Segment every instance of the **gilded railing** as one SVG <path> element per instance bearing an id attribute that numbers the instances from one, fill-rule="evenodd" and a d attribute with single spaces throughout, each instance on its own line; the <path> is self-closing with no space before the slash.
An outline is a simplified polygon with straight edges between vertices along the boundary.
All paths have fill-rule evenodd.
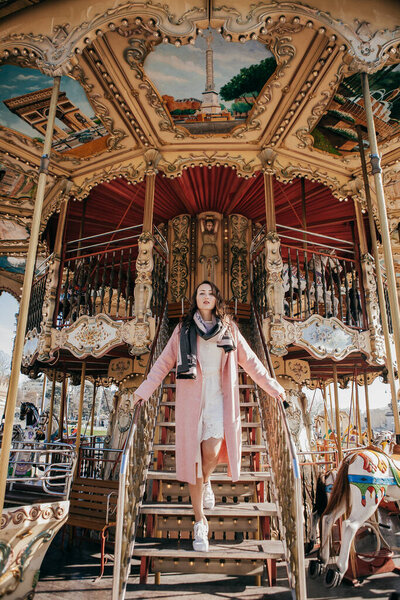
<path id="1" fill-rule="evenodd" d="M 278 225 L 279 232 L 279 247 L 275 249 L 275 258 L 279 254 L 282 261 L 281 277 L 283 300 L 283 314 L 287 319 L 305 321 L 312 315 L 320 315 L 324 317 L 335 317 L 348 326 L 367 329 L 367 320 L 364 308 L 365 300 L 360 264 L 348 242 L 341 239 Z M 252 285 L 253 299 L 259 315 L 264 318 L 274 310 L 273 302 L 268 290 L 269 284 L 277 278 L 269 276 L 269 271 L 277 276 L 273 257 L 269 261 L 265 230 L 261 229 L 253 239 L 250 251 L 250 258 L 252 269 Z M 304 235 L 307 241 L 300 239 L 299 234 Z"/>
<path id="2" fill-rule="evenodd" d="M 162 387 L 146 402 L 137 404 L 135 408 L 132 423 L 122 455 L 119 473 L 119 484 L 116 531 L 115 536 L 115 551 L 112 600 L 123 600 L 131 566 L 131 557 L 136 535 L 136 522 L 138 515 L 138 511 L 145 489 L 147 471 L 149 466 L 156 419 Z M 163 315 L 159 325 L 148 365 L 149 369 L 161 352 L 168 338 L 168 327 L 166 305 L 164 304 Z"/>
<path id="3" fill-rule="evenodd" d="M 258 389 L 258 398 L 260 415 L 266 437 L 266 442 L 273 483 L 273 489 L 277 505 L 281 536 L 284 544 L 289 583 L 295 600 L 307 600 L 306 588 L 304 551 L 303 518 L 301 479 L 298 460 L 294 443 L 292 439 L 282 402 L 271 397 L 262 390 Z M 261 323 L 253 304 L 252 317 L 252 329 L 254 348 L 259 358 L 273 375 L 273 369 L 266 343 L 263 336 Z"/>

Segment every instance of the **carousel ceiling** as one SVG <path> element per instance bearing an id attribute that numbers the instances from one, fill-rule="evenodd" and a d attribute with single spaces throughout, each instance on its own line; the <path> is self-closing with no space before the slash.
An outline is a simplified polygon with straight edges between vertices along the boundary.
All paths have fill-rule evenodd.
<path id="1" fill-rule="evenodd" d="M 277 219 L 299 226 L 300 176 L 307 179 L 307 225 L 351 240 L 352 202 L 338 202 L 352 196 L 364 201 L 354 128 L 359 124 L 364 140 L 366 136 L 357 70 L 370 70 L 375 113 L 391 197 L 391 228 L 395 233 L 400 218 L 396 189 L 398 180 L 400 100 L 398 94 L 400 50 L 400 10 L 396 2 L 381 2 L 379 15 L 371 2 L 364 3 L 365 21 L 360 20 L 356 1 L 334 10 L 327 0 L 313 0 L 314 7 L 294 2 L 261 4 L 232 0 L 229 5 L 212 0 L 195 3 L 170 0 L 166 3 L 93 1 L 83 4 L 75 0 L 44 2 L 0 2 L 1 29 L 0 40 L 0 192 L 0 223 L 7 245 L 0 241 L 0 255 L 24 255 L 29 229 L 53 75 L 62 75 L 52 156 L 44 207 L 42 229 L 63 198 L 71 196 L 81 201 L 86 198 L 89 214 L 92 205 L 118 225 L 119 220 L 141 221 L 145 177 L 152 154 L 158 170 L 154 220 L 161 223 L 177 213 L 210 210 L 242 213 L 262 223 L 264 212 L 261 170 L 274 171 Z M 78 215 L 83 206 L 73 203 L 72 213 Z M 97 217 L 93 213 L 92 225 L 95 229 Z"/>
<path id="2" fill-rule="evenodd" d="M 193 215 L 207 211 L 216 211 L 225 215 L 234 214 L 242 214 L 256 223 L 265 224 L 265 206 L 264 183 L 262 172 L 247 180 L 239 177 L 231 168 L 217 167 L 196 167 L 185 171 L 180 178 L 169 179 L 160 173 L 156 176 L 154 210 L 154 221 L 156 225 L 165 223 L 176 215 L 185 213 Z M 68 240 L 77 239 L 82 231 L 82 222 L 84 218 L 83 236 L 88 236 L 140 224 L 142 223 L 145 192 L 145 182 L 133 186 L 122 178 L 108 183 L 100 184 L 93 189 L 85 202 L 71 202 L 68 219 Z M 304 202 L 306 227 L 309 232 L 327 235 L 347 241 L 355 241 L 354 224 L 355 218 L 353 202 L 345 201 L 339 202 L 326 186 L 304 180 Z M 284 235 L 281 225 L 289 226 L 298 229 L 304 229 L 303 212 L 303 201 L 301 181 L 297 178 L 293 183 L 283 184 L 279 180 L 274 181 L 276 216 L 279 231 Z M 301 238 L 301 234 L 291 234 Z M 344 244 L 336 243 L 339 248 Z"/>

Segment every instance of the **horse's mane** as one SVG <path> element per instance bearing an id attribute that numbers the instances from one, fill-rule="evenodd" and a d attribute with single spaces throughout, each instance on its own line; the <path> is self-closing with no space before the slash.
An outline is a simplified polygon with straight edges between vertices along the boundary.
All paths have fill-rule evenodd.
<path id="1" fill-rule="evenodd" d="M 350 498 L 350 485 L 348 479 L 348 472 L 349 466 L 356 457 L 352 454 L 344 459 L 337 473 L 337 475 L 332 488 L 332 492 L 330 496 L 325 510 L 324 515 L 333 513 L 341 503 L 345 500 L 346 510 L 347 514 L 351 511 Z"/>

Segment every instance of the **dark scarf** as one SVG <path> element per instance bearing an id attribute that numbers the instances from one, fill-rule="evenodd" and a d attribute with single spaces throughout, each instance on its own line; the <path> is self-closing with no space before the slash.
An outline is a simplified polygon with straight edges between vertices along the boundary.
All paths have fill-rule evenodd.
<path id="1" fill-rule="evenodd" d="M 177 379 L 196 379 L 197 375 L 197 335 L 201 336 L 203 339 L 208 340 L 218 335 L 217 346 L 223 348 L 226 353 L 236 349 L 234 343 L 229 327 L 221 322 L 218 317 L 214 317 L 215 321 L 211 329 L 207 331 L 206 325 L 198 310 L 195 314 L 191 323 L 183 325 L 180 334 L 180 344 L 177 365 Z"/>

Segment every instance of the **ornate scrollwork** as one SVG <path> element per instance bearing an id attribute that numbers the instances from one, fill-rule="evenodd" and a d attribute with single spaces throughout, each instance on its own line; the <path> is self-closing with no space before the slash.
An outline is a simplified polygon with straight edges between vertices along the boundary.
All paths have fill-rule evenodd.
<path id="1" fill-rule="evenodd" d="M 141 37 L 136 37 L 129 40 L 129 46 L 124 52 L 124 58 L 127 63 L 135 74 L 135 78 L 140 80 L 138 87 L 144 91 L 147 102 L 153 108 L 160 119 L 158 124 L 161 131 L 169 131 L 174 133 L 176 139 L 183 139 L 189 135 L 185 129 L 179 128 L 174 125 L 173 121 L 165 107 L 163 102 L 149 78 L 145 74 L 143 68 L 143 63 L 146 57 L 156 43 L 155 39 L 147 41 Z"/>
<path id="2" fill-rule="evenodd" d="M 353 352 L 363 352 L 370 360 L 372 356 L 369 331 L 357 331 L 345 325 L 336 317 L 325 318 L 319 315 L 313 315 L 304 322 L 290 322 L 283 318 L 277 325 L 269 319 L 264 320 L 264 331 L 266 338 L 271 344 L 271 352 L 282 355 L 287 353 L 287 346 L 291 344 L 305 348 L 312 355 L 319 359 L 328 357 L 332 357 L 336 360 L 341 360 Z"/>
<path id="3" fill-rule="evenodd" d="M 180 215 L 172 220 L 171 225 L 173 238 L 171 247 L 172 261 L 170 272 L 170 292 L 172 301 L 176 302 L 185 297 L 188 287 L 189 261 L 189 255 L 190 241 L 189 237 L 190 223 L 190 215 Z"/>
<path id="4" fill-rule="evenodd" d="M 245 124 L 234 129 L 232 133 L 232 138 L 242 138 L 246 132 L 260 129 L 261 126 L 259 118 L 265 111 L 273 96 L 274 90 L 281 87 L 280 80 L 289 66 L 296 53 L 296 49 L 292 43 L 292 38 L 289 34 L 294 34 L 302 30 L 303 26 L 299 24 L 285 24 L 284 29 L 281 24 L 276 24 L 269 32 L 265 39 L 265 43 L 273 53 L 277 60 L 278 64 L 273 76 L 264 88 L 257 99 L 255 106 L 251 111 Z"/>
<path id="5" fill-rule="evenodd" d="M 247 218 L 240 215 L 230 215 L 230 224 L 231 234 L 230 238 L 231 264 L 231 290 L 234 297 L 244 303 L 248 302 L 249 273 L 248 266 L 248 251 L 247 236 L 249 221 Z"/>

